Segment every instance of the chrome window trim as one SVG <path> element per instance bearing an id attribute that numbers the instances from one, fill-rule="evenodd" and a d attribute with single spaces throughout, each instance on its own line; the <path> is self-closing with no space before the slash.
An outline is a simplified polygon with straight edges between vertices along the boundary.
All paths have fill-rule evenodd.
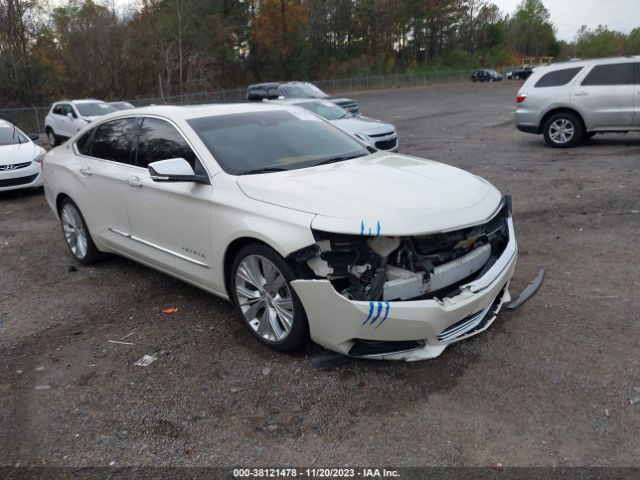
<path id="1" fill-rule="evenodd" d="M 77 143 L 84 133 L 95 128 L 99 128 L 103 124 L 112 121 L 124 119 L 150 118 L 154 118 L 165 121 L 175 128 L 185 141 L 194 154 L 196 159 L 204 169 L 209 181 L 211 181 L 212 176 L 207 166 L 203 161 L 191 142 L 177 124 L 172 120 L 157 114 L 145 114 L 139 113 L 120 116 L 113 118 L 104 119 L 88 125 L 88 129 L 78 133 L 72 144 L 73 151 L 77 156 L 110 163 L 134 168 L 139 170 L 148 172 L 148 168 L 140 167 L 136 165 L 123 163 L 91 156 L 80 153 L 77 146 Z"/>

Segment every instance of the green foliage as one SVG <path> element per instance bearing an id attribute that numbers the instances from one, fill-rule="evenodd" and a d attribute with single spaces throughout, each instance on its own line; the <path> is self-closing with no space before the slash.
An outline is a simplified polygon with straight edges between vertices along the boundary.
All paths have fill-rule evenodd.
<path id="1" fill-rule="evenodd" d="M 590 58 L 605 57 L 626 54 L 628 37 L 619 32 L 608 30 L 606 26 L 599 25 L 595 30 L 591 30 L 584 26 L 578 31 L 577 38 L 575 44 L 575 51 L 577 56 L 583 58 Z"/>
<path id="2" fill-rule="evenodd" d="M 511 17 L 506 15 L 490 0 L 135 0 L 135 9 L 125 14 L 112 8 L 113 3 L 97 0 L 0 0 L 0 102 L 7 104 L 43 103 L 62 96 L 96 96 L 107 100 L 143 96 L 163 96 L 241 86 L 255 80 L 343 78 L 349 76 L 464 69 L 510 65 L 525 57 L 586 57 L 631 54 L 640 54 L 640 27 L 627 35 L 600 27 L 592 30 L 582 27 L 574 44 L 558 42 L 548 11 L 541 0 L 522 0 Z"/>

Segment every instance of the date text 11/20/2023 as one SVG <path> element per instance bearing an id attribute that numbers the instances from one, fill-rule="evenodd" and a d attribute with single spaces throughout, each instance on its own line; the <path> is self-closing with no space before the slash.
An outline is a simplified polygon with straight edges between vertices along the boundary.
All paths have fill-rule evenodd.
<path id="1" fill-rule="evenodd" d="M 382 468 L 237 468 L 233 470 L 233 478 L 285 478 L 332 479 L 353 478 L 399 478 L 400 474 L 397 470 Z"/>

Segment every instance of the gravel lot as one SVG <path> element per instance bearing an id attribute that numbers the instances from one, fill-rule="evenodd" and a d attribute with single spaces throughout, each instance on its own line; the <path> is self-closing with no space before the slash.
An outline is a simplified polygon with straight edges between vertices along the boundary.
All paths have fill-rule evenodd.
<path id="1" fill-rule="evenodd" d="M 438 359 L 413 364 L 356 360 L 335 368 L 314 369 L 310 359 L 327 352 L 315 345 L 295 354 L 278 354 L 259 345 L 241 325 L 226 302 L 152 270 L 117 257 L 90 268 L 75 265 L 63 242 L 61 230 L 40 192 L 0 194 L 0 465 L 187 465 L 414 466 L 429 465 L 640 466 L 640 402 L 631 404 L 640 393 L 640 242 L 640 134 L 600 136 L 573 150 L 548 149 L 541 137 L 518 133 L 513 123 L 517 82 L 368 92 L 356 95 L 365 114 L 397 124 L 402 151 L 458 166 L 483 176 L 512 197 L 521 256 L 512 285 L 516 296 L 543 266 L 547 277 L 538 294 L 517 311 L 503 313 L 490 329 L 474 339 L 452 346 Z M 146 369 L 131 365 L 133 361 L 160 348 L 166 354 Z M 108 343 L 130 334 L 127 345 Z M 162 314 L 167 307 L 179 308 L 176 314 Z"/>

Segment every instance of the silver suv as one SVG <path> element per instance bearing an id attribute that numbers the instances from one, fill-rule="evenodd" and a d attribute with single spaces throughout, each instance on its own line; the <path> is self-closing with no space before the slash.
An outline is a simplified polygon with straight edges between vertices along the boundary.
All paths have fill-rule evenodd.
<path id="1" fill-rule="evenodd" d="M 529 133 L 543 134 L 547 143 L 553 147 L 564 148 L 574 146 L 597 133 L 612 132 L 626 132 L 640 129 L 640 56 L 592 60 L 554 64 L 547 67 L 536 69 L 517 94 L 517 104 L 516 121 L 518 130 Z"/>

